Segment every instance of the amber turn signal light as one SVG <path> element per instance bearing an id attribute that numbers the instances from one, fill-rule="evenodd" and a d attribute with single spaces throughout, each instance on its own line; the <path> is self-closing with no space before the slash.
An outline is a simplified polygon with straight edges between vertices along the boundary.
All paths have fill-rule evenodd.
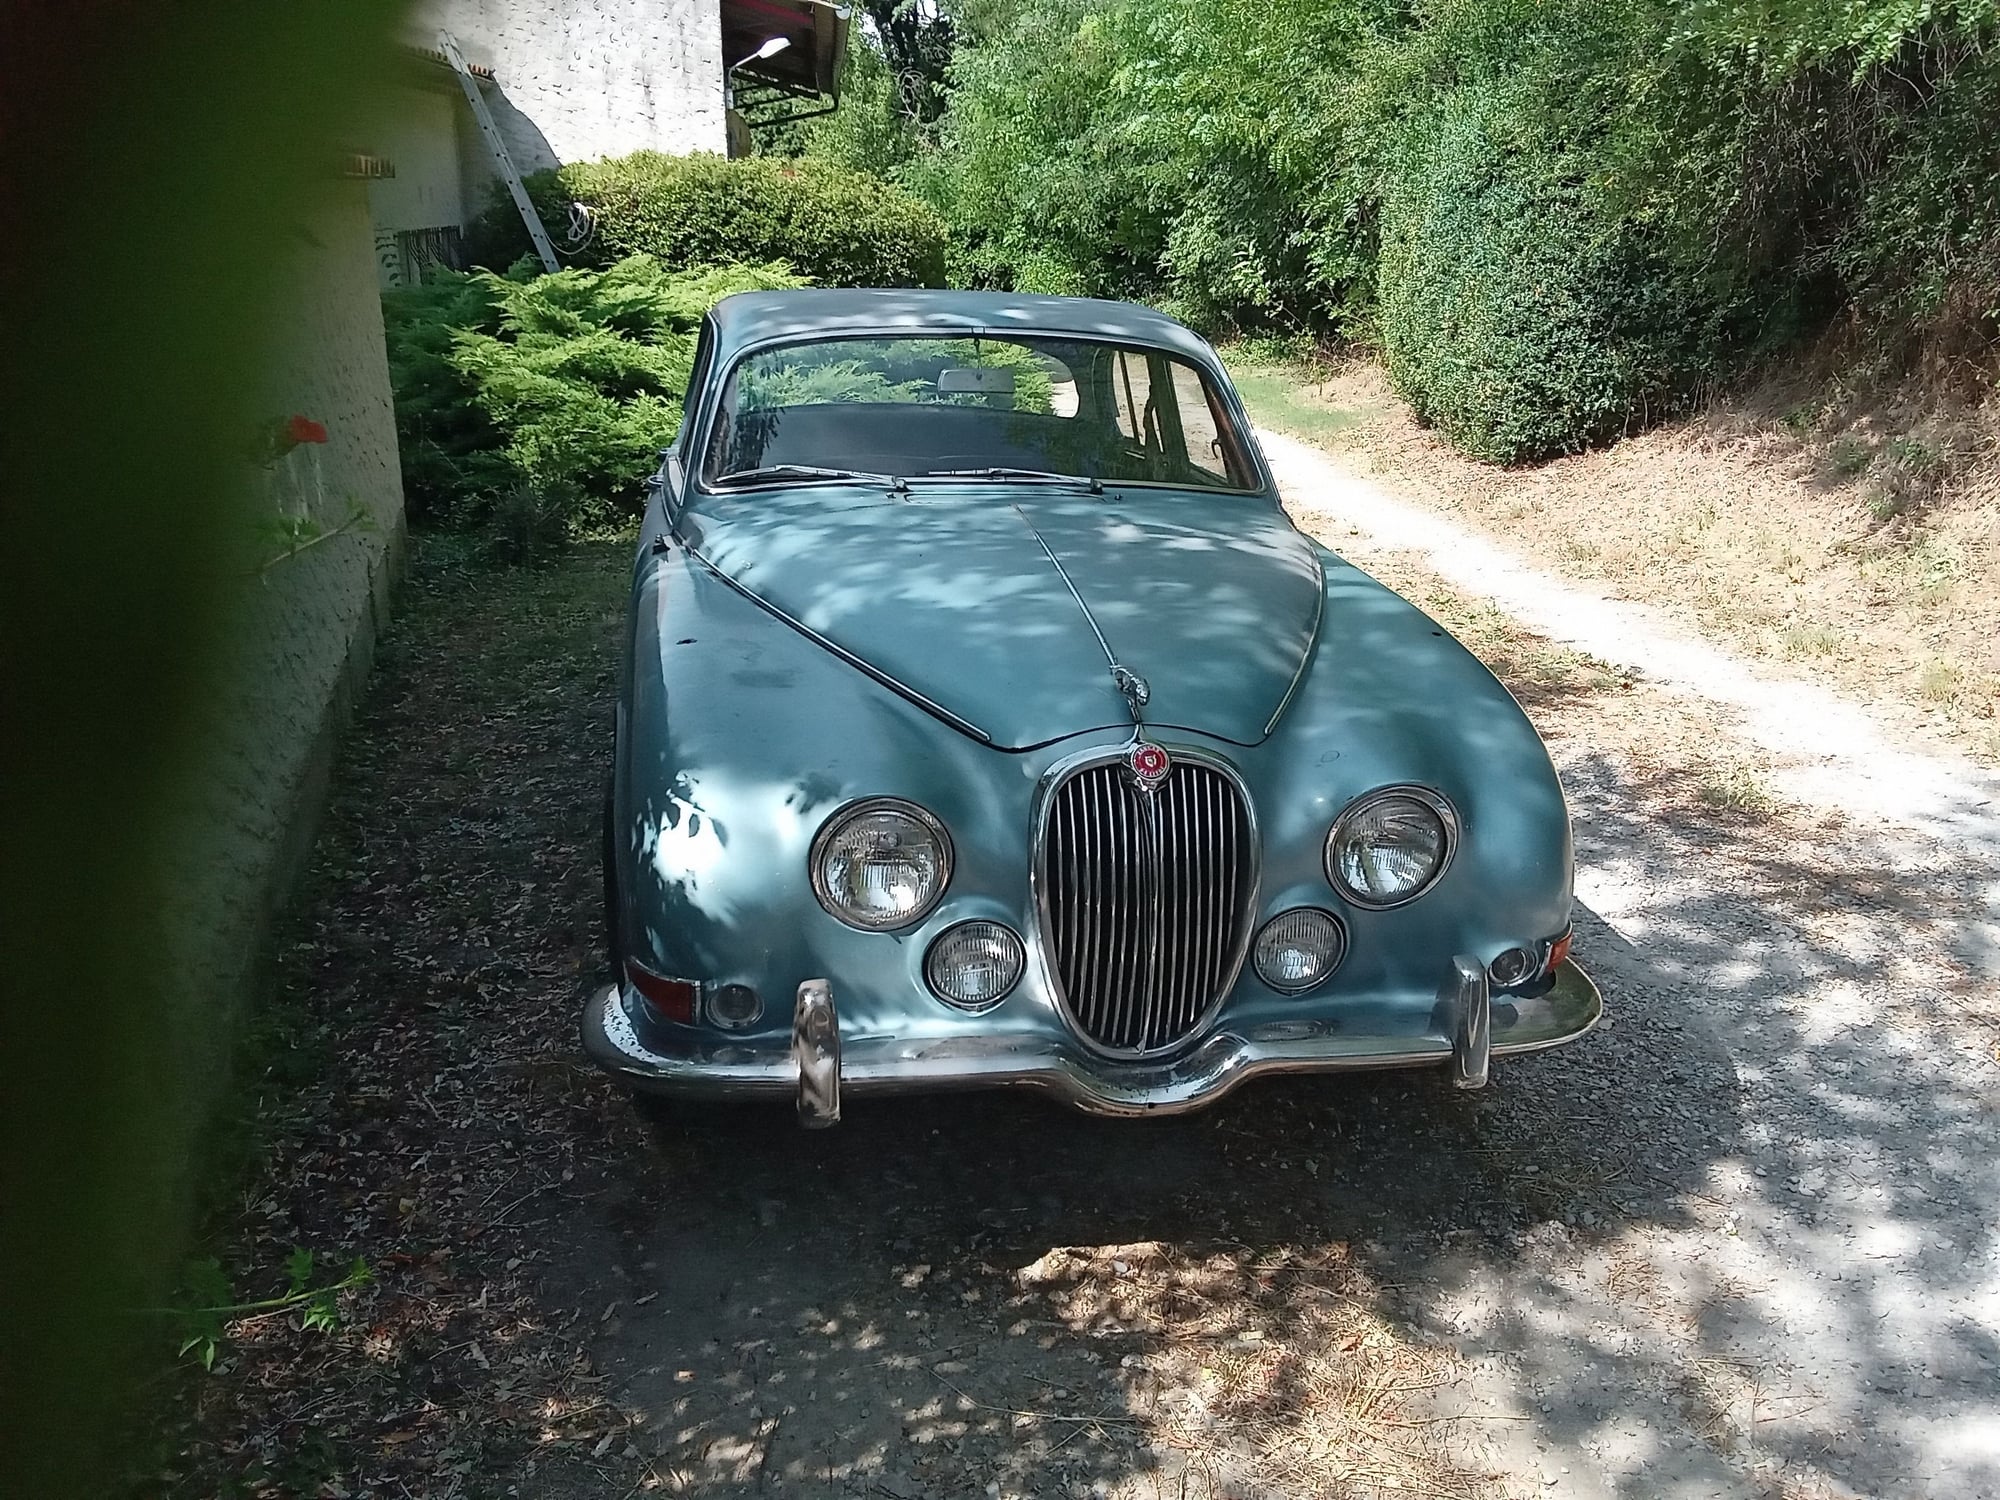
<path id="1" fill-rule="evenodd" d="M 1551 973 L 1560 966 L 1569 955 L 1573 941 L 1573 930 L 1567 930 L 1552 944 L 1546 970 Z"/>

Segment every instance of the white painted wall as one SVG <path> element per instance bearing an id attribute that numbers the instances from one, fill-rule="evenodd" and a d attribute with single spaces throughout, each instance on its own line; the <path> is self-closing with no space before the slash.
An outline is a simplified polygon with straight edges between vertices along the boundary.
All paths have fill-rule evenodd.
<path id="1" fill-rule="evenodd" d="M 395 88 L 386 99 L 368 133 L 369 150 L 394 162 L 395 177 L 369 182 L 368 201 L 377 230 L 407 230 L 462 224 L 479 205 L 466 194 L 459 141 L 459 116 L 466 116 L 465 128 L 476 133 L 455 76 L 440 67 L 434 80 Z M 413 79 L 423 77 L 414 63 L 407 68 Z"/>
<path id="2" fill-rule="evenodd" d="M 470 62 L 493 67 L 498 80 L 483 89 L 514 162 L 521 171 L 649 149 L 679 154 L 726 149 L 719 0 L 422 0 L 410 26 L 410 39 L 429 46 L 440 26 L 454 33 Z"/>

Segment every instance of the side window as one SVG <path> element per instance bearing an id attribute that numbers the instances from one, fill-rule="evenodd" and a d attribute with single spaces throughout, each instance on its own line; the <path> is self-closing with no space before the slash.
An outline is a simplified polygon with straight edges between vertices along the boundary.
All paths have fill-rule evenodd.
<path id="1" fill-rule="evenodd" d="M 671 446 L 681 451 L 683 459 L 687 457 L 685 442 L 689 436 L 693 419 L 696 415 L 691 405 L 705 383 L 712 358 L 714 342 L 714 329 L 711 321 L 704 316 L 699 328 L 696 347 L 683 393 L 681 421 L 671 442 Z"/>
<path id="2" fill-rule="evenodd" d="M 1196 370 L 1177 361 L 1172 364 L 1172 376 L 1186 462 L 1191 467 L 1218 484 L 1230 484 L 1231 457 L 1207 389 Z"/>
<path id="3" fill-rule="evenodd" d="M 1113 353 L 1110 373 L 1115 421 L 1120 433 L 1135 447 L 1156 455 L 1161 451 L 1157 438 L 1156 410 L 1152 399 L 1151 362 L 1134 351 L 1119 349 Z"/>
<path id="4" fill-rule="evenodd" d="M 1195 368 L 1163 354 L 1118 350 L 1112 355 L 1110 377 L 1114 417 L 1119 433 L 1142 457 L 1150 473 L 1166 482 L 1240 488 L 1248 485 L 1248 468 L 1236 448 L 1230 424 L 1222 418 L 1209 388 Z"/>

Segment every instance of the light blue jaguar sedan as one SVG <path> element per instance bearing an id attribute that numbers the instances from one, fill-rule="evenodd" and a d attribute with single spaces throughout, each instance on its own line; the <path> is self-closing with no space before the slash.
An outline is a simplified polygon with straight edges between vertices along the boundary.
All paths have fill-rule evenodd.
<path id="1" fill-rule="evenodd" d="M 1007 1086 L 1035 1088 L 1101 1115 L 1189 1111 L 1265 1073 L 1436 1067 L 1462 1088 L 1484 1085 L 1492 1059 L 1568 1043 L 1593 1028 L 1602 1002 L 1570 953 L 1573 861 L 1569 813 L 1545 747 L 1509 693 L 1433 620 L 1293 527 L 1221 363 L 1206 342 L 1162 314 L 1115 302 L 962 292 L 795 290 L 728 297 L 702 325 L 680 434 L 654 474 L 634 573 L 603 835 L 613 980 L 588 1000 L 582 1031 L 592 1059 L 637 1091 L 699 1098 L 792 1100 L 806 1124 L 832 1124 L 849 1096 Z"/>

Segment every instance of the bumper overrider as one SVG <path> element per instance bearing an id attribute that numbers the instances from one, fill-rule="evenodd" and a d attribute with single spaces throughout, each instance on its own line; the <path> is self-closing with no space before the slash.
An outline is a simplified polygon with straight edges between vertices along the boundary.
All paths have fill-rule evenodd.
<path id="1" fill-rule="evenodd" d="M 1417 1035 L 1363 1036 L 1342 1029 L 1337 1021 L 1288 1021 L 1237 1030 L 1227 1025 L 1172 1059 L 1130 1062 L 1100 1058 L 1070 1039 L 1051 1036 L 976 1035 L 910 1040 L 880 1037 L 842 1039 L 836 996 L 828 979 L 810 979 L 798 986 L 791 1039 L 758 1042 L 689 1032 L 667 1041 L 637 1015 L 643 1003 L 616 984 L 595 992 L 584 1012 L 584 1043 L 593 1061 L 629 1086 L 647 1092 L 722 1100 L 794 1100 L 802 1123 L 819 1127 L 839 1121 L 842 1093 L 923 1093 L 975 1088 L 1022 1087 L 1043 1090 L 1088 1113 L 1125 1117 L 1186 1112 L 1209 1105 L 1249 1079 L 1269 1074 L 1428 1066 L 1447 1066 L 1456 1087 L 1484 1087 L 1491 1057 L 1521 1054 L 1561 1045 L 1588 1033 L 1599 1021 L 1603 1004 L 1594 983 L 1572 960 L 1562 962 L 1548 991 L 1534 998 L 1491 993 L 1484 965 L 1460 956 L 1442 978 L 1429 1030 Z"/>

